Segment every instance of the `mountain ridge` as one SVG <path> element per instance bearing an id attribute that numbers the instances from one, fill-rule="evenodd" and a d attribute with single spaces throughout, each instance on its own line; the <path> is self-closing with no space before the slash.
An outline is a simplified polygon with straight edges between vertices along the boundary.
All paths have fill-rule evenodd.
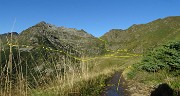
<path id="1" fill-rule="evenodd" d="M 13 87 L 24 79 L 26 80 L 26 85 L 30 86 L 30 90 L 38 88 L 45 87 L 49 88 L 50 84 L 60 80 L 64 81 L 58 85 L 58 88 L 62 88 L 59 85 L 65 84 L 66 85 L 71 83 L 66 83 L 66 81 L 70 80 L 73 86 L 75 84 L 72 88 L 76 87 L 76 82 L 74 78 L 77 76 L 77 80 L 81 80 L 78 82 L 82 82 L 82 77 L 86 79 L 88 75 L 89 76 L 99 74 L 103 74 L 107 75 L 107 72 L 116 72 L 113 70 L 119 70 L 125 69 L 125 71 L 130 70 L 142 57 L 142 53 L 145 52 L 150 48 L 159 46 L 171 41 L 180 41 L 180 16 L 175 17 L 169 17 L 162 19 L 158 19 L 154 21 L 150 22 L 146 24 L 135 24 L 127 29 L 126 30 L 118 29 L 112 29 L 107 33 L 101 37 L 97 38 L 83 30 L 78 30 L 74 28 L 57 27 L 57 26 L 47 23 L 43 21 L 25 30 L 18 34 L 12 34 L 13 38 L 11 38 L 11 32 L 0 36 L 0 48 L 1 58 L 0 62 L 1 66 L 0 71 L 1 72 L 0 77 L 3 77 L 5 79 L 1 79 L 2 86 L 6 86 L 6 77 L 9 77 L 7 73 L 11 69 L 13 78 L 11 82 L 14 82 Z M 94 80 L 93 78 L 97 79 L 101 83 L 96 83 L 92 87 L 96 90 L 96 85 L 103 87 L 102 82 L 105 86 L 105 81 L 108 80 L 103 77 L 101 81 L 98 75 L 98 78 L 94 77 L 90 78 L 90 80 Z M 83 85 L 81 90 L 89 90 L 89 84 L 91 88 L 92 83 L 96 82 L 96 80 L 91 82 L 87 81 L 87 87 L 84 89 Z M 22 76 L 22 80 L 19 80 L 18 76 Z M 132 69 L 132 76 L 135 72 Z M 12 67 L 8 66 L 11 62 Z M 141 53 L 141 54 L 133 54 L 135 53 Z M 43 89 L 42 92 L 47 91 Z M 60 93 L 65 91 L 58 91 Z M 92 73 L 89 74 L 90 70 Z M 172 55 L 166 52 L 167 54 Z M 57 87 L 57 84 L 54 85 Z M 177 52 L 171 51 L 175 53 Z M 134 78 L 133 83 L 134 85 Z M 71 80 L 69 78 L 70 76 Z"/>
<path id="2" fill-rule="evenodd" d="M 133 25 L 127 29 L 125 30 L 121 30 L 117 29 L 115 30 L 111 30 L 99 38 L 106 40 L 108 42 L 108 46 L 107 47 L 112 50 L 125 49 L 129 49 L 127 50 L 135 52 L 137 53 L 141 53 L 147 49 L 147 48 L 159 45 L 159 44 L 163 44 L 174 40 L 179 40 L 180 34 L 179 35 L 180 20 L 180 16 L 170 16 L 172 17 L 167 17 L 162 19 L 158 19 L 153 21 L 146 24 L 143 24 Z M 142 47 L 145 45 L 145 48 Z"/>
<path id="3" fill-rule="evenodd" d="M 52 45 L 56 47 L 58 47 L 54 49 L 62 48 L 60 47 L 64 46 L 72 46 L 70 47 L 75 49 L 73 50 L 77 50 L 85 55 L 92 55 L 97 54 L 95 55 L 102 54 L 104 51 L 104 43 L 100 40 L 92 35 L 83 30 L 84 29 L 79 30 L 72 28 L 58 27 L 54 25 L 42 21 L 29 28 L 25 30 L 24 30 L 17 36 L 16 37 L 16 42 L 14 42 L 14 44 L 19 45 L 32 45 L 30 46 L 37 45 L 42 45 L 42 42 L 47 41 Z M 44 38 L 44 41 L 42 41 L 43 40 Z M 40 44 L 40 40 L 41 42 Z M 40 39 L 41 37 L 41 40 Z M 49 48 L 49 45 L 48 46 Z"/>
<path id="4" fill-rule="evenodd" d="M 127 29 L 124 30 L 120 29 L 112 29 L 108 32 L 106 32 L 103 36 L 99 37 L 107 42 L 106 46 L 105 46 L 104 42 L 103 42 L 96 37 L 95 37 L 91 34 L 88 33 L 82 29 L 80 30 L 73 28 L 67 28 L 62 26 L 58 27 L 52 24 L 47 23 L 44 21 L 42 21 L 27 29 L 19 33 L 20 40 L 18 41 L 31 41 L 36 39 L 32 37 L 35 35 L 47 37 L 51 40 L 55 40 L 53 41 L 59 40 L 62 42 L 66 42 L 65 46 L 68 42 L 71 46 L 76 46 L 77 48 L 76 49 L 90 50 L 91 47 L 86 43 L 97 43 L 93 45 L 101 45 L 101 48 L 98 46 L 96 46 L 96 49 L 103 49 L 104 50 L 97 54 L 99 54 L 103 53 L 105 48 L 104 47 L 108 47 L 106 48 L 111 50 L 126 49 L 137 53 L 141 53 L 143 52 L 150 47 L 154 47 L 161 44 L 175 40 L 179 40 L 179 34 L 180 20 L 180 16 L 168 16 L 170 17 L 160 18 L 145 24 L 134 24 Z M 27 44 L 30 42 L 25 42 L 23 44 Z M 85 45 L 81 48 L 80 45 Z M 143 48 L 144 45 L 147 48 Z M 94 48 L 90 51 L 95 50 Z M 93 53 L 93 54 L 98 52 L 97 51 Z M 172 36 L 173 37 L 175 38 L 173 40 Z"/>

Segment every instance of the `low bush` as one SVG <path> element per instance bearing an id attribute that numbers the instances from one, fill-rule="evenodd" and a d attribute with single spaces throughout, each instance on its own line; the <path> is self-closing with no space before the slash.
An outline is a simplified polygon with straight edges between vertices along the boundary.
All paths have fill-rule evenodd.
<path id="1" fill-rule="evenodd" d="M 152 50 L 148 52 L 144 55 L 139 67 L 143 70 L 145 70 L 149 72 L 158 72 L 160 70 L 165 70 L 169 73 L 170 72 L 175 75 L 180 75 L 180 41 L 178 42 L 173 42 L 166 45 L 161 46 L 157 48 L 153 49 Z"/>

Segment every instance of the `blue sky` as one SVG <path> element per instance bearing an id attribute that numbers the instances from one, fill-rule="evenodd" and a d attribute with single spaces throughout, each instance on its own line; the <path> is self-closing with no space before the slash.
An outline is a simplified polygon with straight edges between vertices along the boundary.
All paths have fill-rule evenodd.
<path id="1" fill-rule="evenodd" d="M 126 29 L 134 24 L 138 24 L 147 23 L 151 21 L 159 18 L 163 18 L 169 16 L 180 16 L 180 0 L 0 0 L 0 33 L 10 32 L 12 28 L 15 17 L 16 21 L 13 31 L 20 32 L 36 24 L 41 21 L 44 21 L 48 23 L 53 24 L 57 26 L 64 26 L 70 28 L 83 29 L 89 33 L 97 37 L 101 36 L 105 33 L 112 29 Z"/>

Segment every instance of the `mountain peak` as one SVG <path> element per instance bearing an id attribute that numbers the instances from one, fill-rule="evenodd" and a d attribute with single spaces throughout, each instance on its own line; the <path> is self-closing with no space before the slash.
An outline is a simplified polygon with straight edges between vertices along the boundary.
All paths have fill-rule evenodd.
<path id="1" fill-rule="evenodd" d="M 42 21 L 37 24 L 48 24 L 44 21 Z"/>
<path id="2" fill-rule="evenodd" d="M 0 35 L 12 35 L 10 34 L 15 35 L 20 35 L 16 32 L 8 32 Z"/>
<path id="3" fill-rule="evenodd" d="M 44 21 L 42 21 L 38 23 L 34 26 L 45 26 L 49 24 Z"/>

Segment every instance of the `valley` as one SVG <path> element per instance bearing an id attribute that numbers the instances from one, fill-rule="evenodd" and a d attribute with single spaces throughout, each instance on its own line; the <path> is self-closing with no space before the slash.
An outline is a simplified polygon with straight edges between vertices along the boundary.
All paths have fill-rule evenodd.
<path id="1" fill-rule="evenodd" d="M 180 92 L 180 60 L 180 42 L 180 16 L 172 16 L 153 21 L 145 24 L 134 25 L 125 30 L 117 29 L 113 29 L 102 36 L 98 38 L 88 33 L 82 29 L 80 30 L 73 28 L 58 27 L 43 21 L 19 33 L 14 32 L 0 35 L 0 63 L 1 61 L 0 70 L 1 75 L 0 84 L 0 95 L 5 96 L 107 96 L 149 96 L 154 89 L 158 87 L 159 84 L 163 83 L 167 83 L 173 91 L 173 94 L 179 96 Z M 111 91 L 116 90 L 114 93 Z"/>

